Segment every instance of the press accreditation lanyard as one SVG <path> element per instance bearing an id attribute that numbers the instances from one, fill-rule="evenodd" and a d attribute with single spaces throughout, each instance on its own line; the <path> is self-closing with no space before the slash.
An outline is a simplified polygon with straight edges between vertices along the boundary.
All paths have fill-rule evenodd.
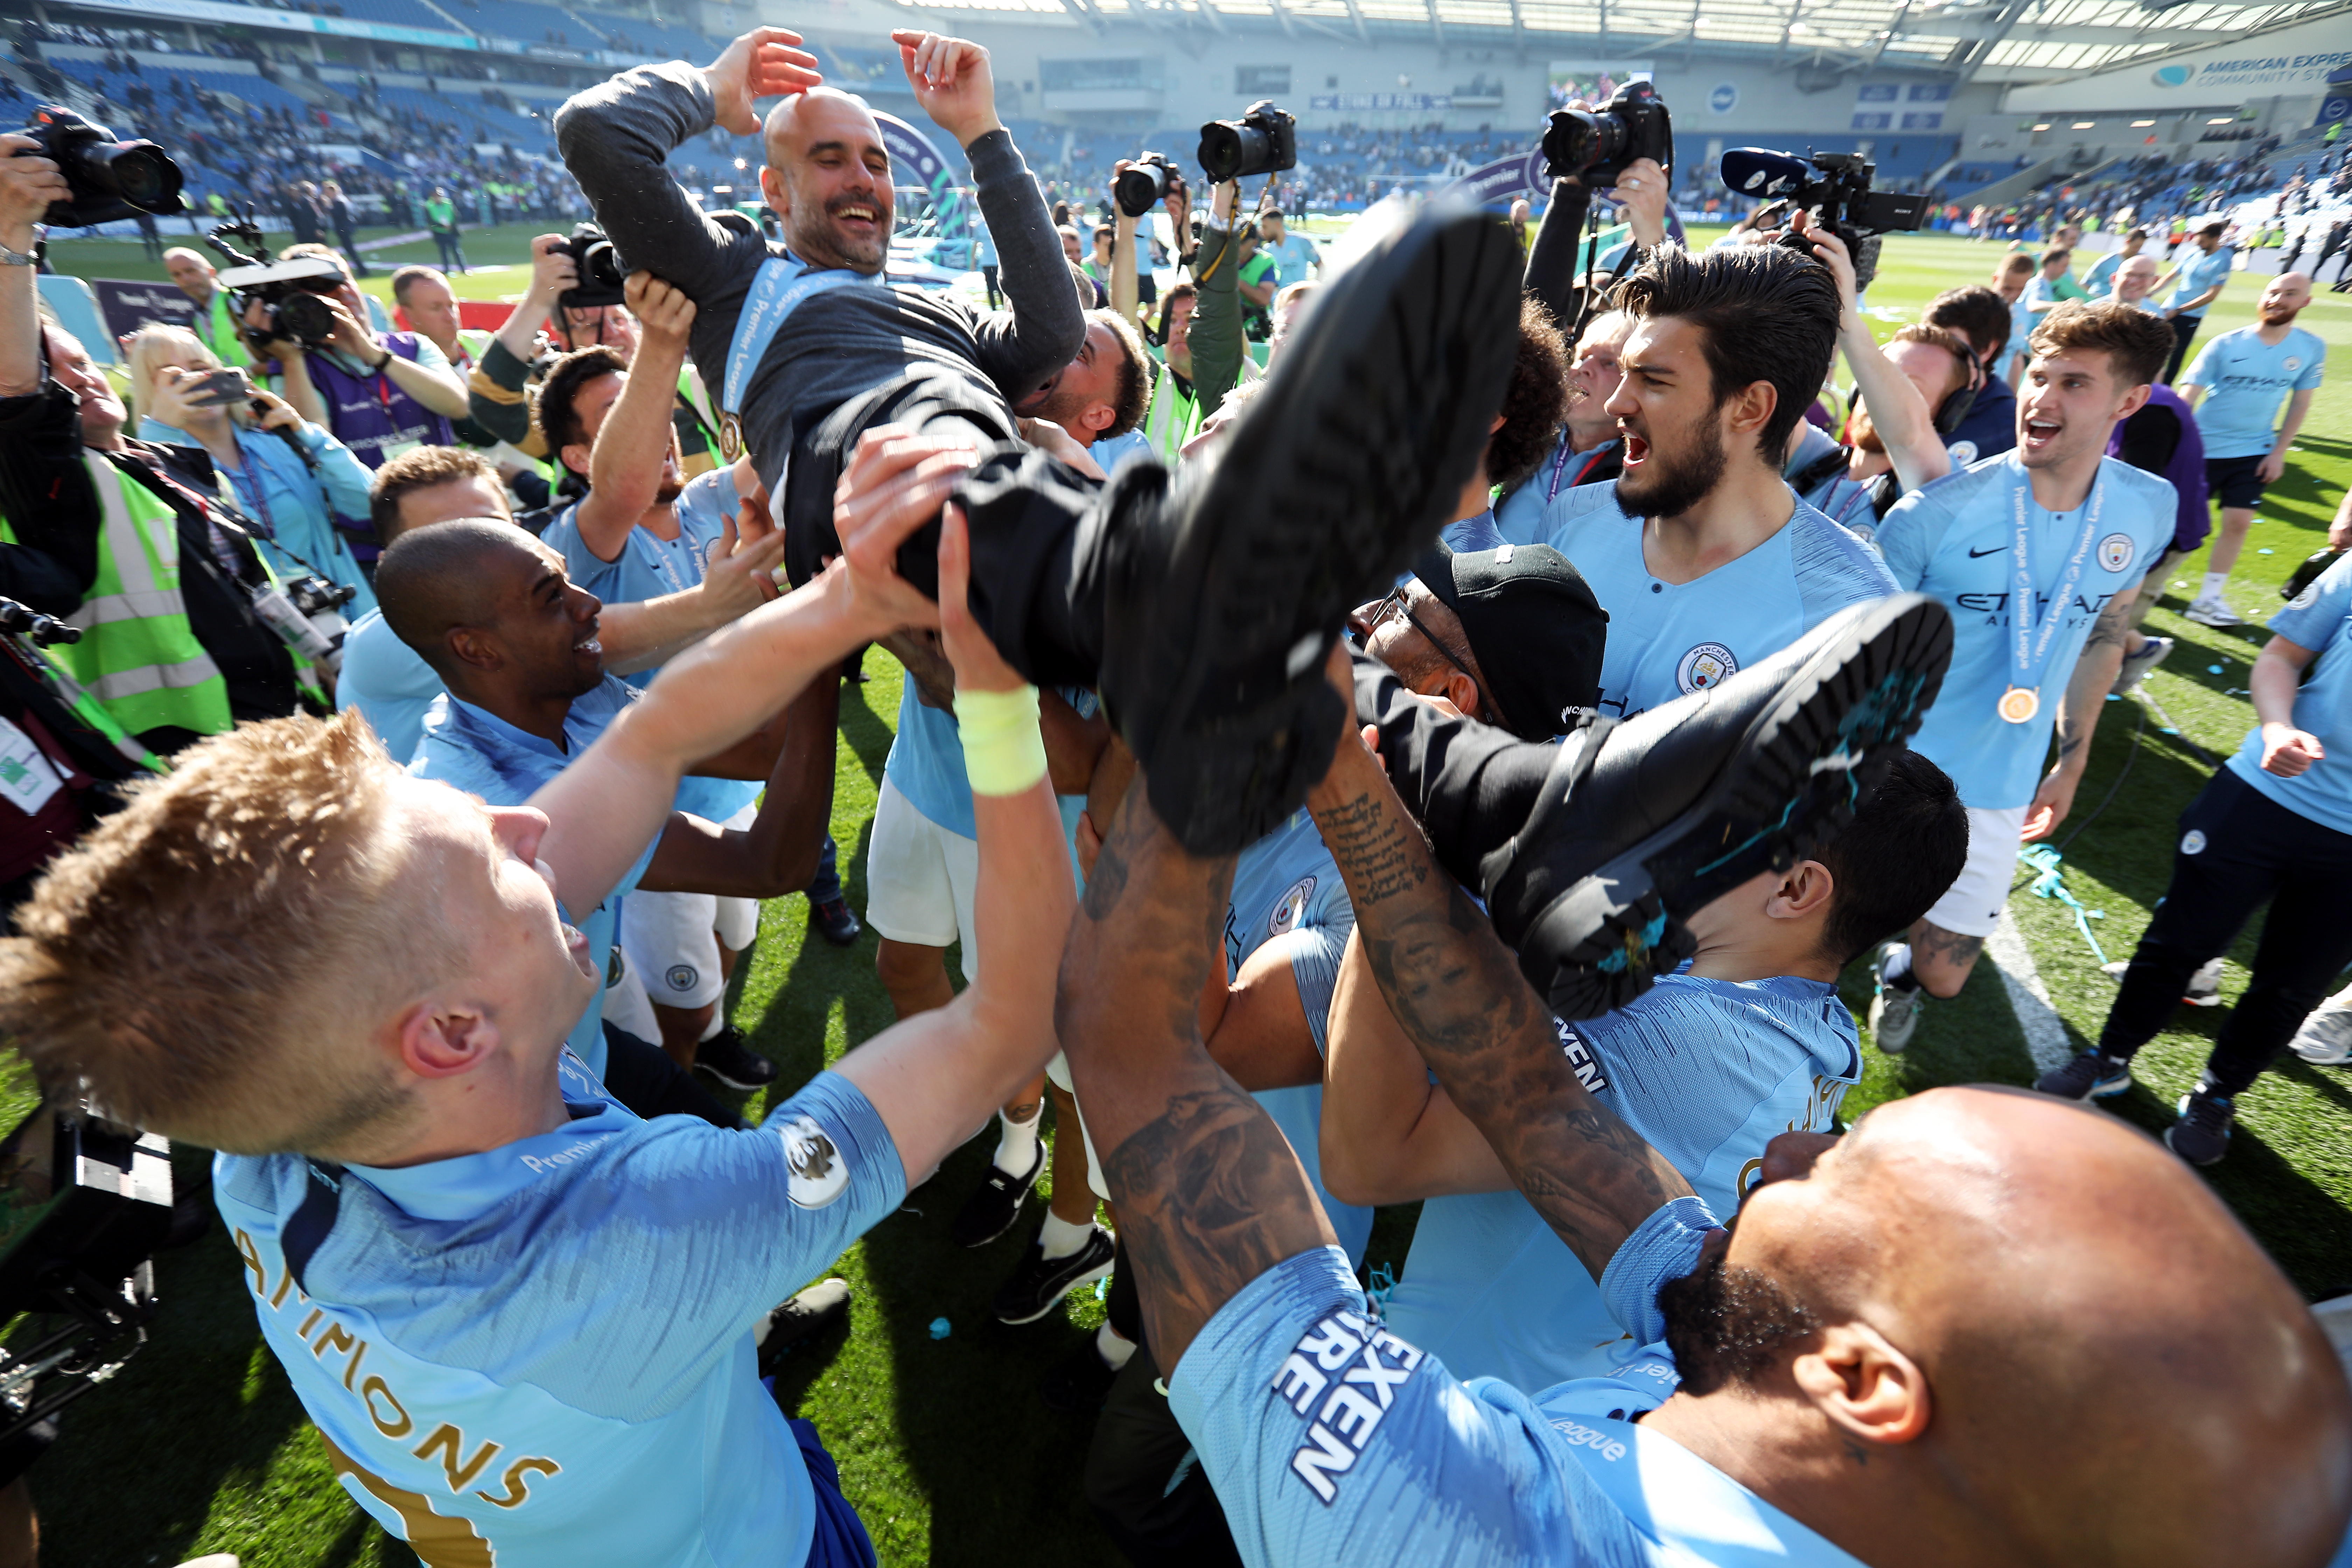
<path id="1" fill-rule="evenodd" d="M 2039 689 L 2057 629 L 2083 576 L 2091 552 L 2104 502 L 2104 489 L 2096 477 L 2085 507 L 2084 522 L 2037 633 L 2032 624 L 2034 595 L 2029 500 L 2030 477 L 2020 471 L 2012 479 L 2013 541 L 2011 554 L 2012 586 L 2011 600 L 2011 683 L 1997 703 L 2001 719 L 2019 725 L 2033 720 L 2040 708 Z"/>
<path id="2" fill-rule="evenodd" d="M 795 257 L 771 257 L 761 268 L 736 322 L 728 353 L 720 402 L 719 444 L 723 458 L 732 463 L 744 450 L 740 413 L 742 399 L 751 375 L 782 323 L 798 305 L 813 295 L 833 289 L 856 285 L 886 286 L 884 274 L 868 275 L 842 268 L 814 270 Z"/>

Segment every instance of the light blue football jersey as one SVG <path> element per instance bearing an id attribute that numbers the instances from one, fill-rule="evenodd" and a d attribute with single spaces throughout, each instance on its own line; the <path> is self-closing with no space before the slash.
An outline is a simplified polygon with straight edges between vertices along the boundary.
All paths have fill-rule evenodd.
<path id="1" fill-rule="evenodd" d="M 1713 1213 L 1730 1215 L 1760 1171 L 1764 1146 L 1784 1131 L 1831 1131 L 1844 1091 L 1858 1080 L 1861 1065 L 1853 1017 L 1829 984 L 1792 976 L 1736 983 L 1685 975 L 1667 976 L 1628 1007 L 1580 1024 L 1558 1023 L 1563 1050 L 1586 1089 L 1675 1165 Z M 1437 1355 L 1462 1378 L 1493 1376 L 1531 1392 L 1570 1378 L 1612 1375 L 1617 1363 L 1639 1348 L 1616 1323 L 1586 1268 L 1518 1191 L 1441 1196 L 1425 1201 L 1401 1280 L 1386 1303 L 1386 1320 L 1397 1333 Z"/>
<path id="2" fill-rule="evenodd" d="M 2096 616 L 2116 595 L 2131 592 L 2173 536 L 2178 498 L 2168 480 L 2105 458 L 2086 506 L 2099 509 L 2090 551 L 2067 602 L 2053 609 L 2048 600 L 2061 584 L 2088 514 L 2083 507 L 2059 515 L 2042 510 L 2026 494 L 2031 566 L 2036 588 L 2034 634 L 2050 613 L 2063 616 L 2039 676 L 2040 710 L 2024 723 L 2001 719 L 1997 706 L 2012 679 L 2010 610 L 2015 488 L 2029 481 L 2014 451 L 1986 459 L 1906 495 L 1879 523 L 1876 543 L 1897 584 L 1941 599 L 1954 616 L 1954 653 L 1939 693 L 1911 745 L 1950 774 L 1967 805 L 1993 811 L 2026 806 L 2034 798 L 2060 699 Z"/>
<path id="3" fill-rule="evenodd" d="M 1758 547 L 1686 584 L 1668 584 L 1651 575 L 1643 555 L 1644 523 L 1621 508 L 1614 486 L 1590 485 L 1564 490 L 1547 511 L 1548 543 L 1574 563 L 1611 618 L 1601 663 L 1601 711 L 1623 719 L 1712 686 L 1781 650 L 1836 611 L 1895 592 L 1888 573 L 1868 545 L 1791 493 L 1794 510 L 1789 522 Z"/>
<path id="4" fill-rule="evenodd" d="M 1310 815 L 1303 809 L 1237 857 L 1223 934 L 1230 982 L 1251 955 L 1268 943 L 1280 943 L 1287 956 L 1318 1053 L 1326 1049 L 1328 1018 L 1340 958 L 1356 922 L 1345 883 Z M 1322 1089 L 1319 1084 L 1262 1091 L 1254 1096 L 1292 1143 L 1351 1263 L 1360 1264 L 1374 1217 L 1370 1207 L 1338 1203 L 1323 1187 L 1319 1168 L 1319 1131 Z"/>
<path id="5" fill-rule="evenodd" d="M 565 751 L 474 705 L 444 693 L 431 703 L 410 773 L 417 777 L 442 781 L 497 806 L 520 806 L 592 744 L 637 694 L 608 674 L 596 688 L 572 701 L 565 720 Z M 601 904 L 583 915 L 566 910 L 564 918 L 578 927 L 587 939 L 589 962 L 597 973 L 607 973 L 622 900 L 640 881 L 659 841 L 658 832 Z M 601 1078 L 607 1050 L 602 1029 L 604 989 L 600 987 L 567 1037 L 570 1048 Z"/>
<path id="6" fill-rule="evenodd" d="M 815 1520 L 812 1480 L 786 1418 L 757 1376 L 752 1325 L 904 1201 L 904 1163 L 874 1106 L 845 1079 L 823 1073 L 751 1130 L 728 1131 L 688 1116 L 642 1121 L 608 1097 L 583 1064 L 568 1057 L 559 1068 L 569 1125 L 483 1152 L 389 1171 L 353 1166 L 342 1176 L 323 1238 L 306 1247 L 331 1185 L 300 1156 L 215 1156 L 215 1197 L 243 1265 L 262 1331 L 319 1432 L 338 1480 L 359 1506 L 427 1562 L 568 1568 L 585 1563 L 795 1568 L 808 1558 Z"/>
<path id="7" fill-rule="evenodd" d="M 2298 689 L 2293 709 L 2293 724 L 2321 741 L 2326 755 L 2295 778 L 2282 777 L 2262 770 L 2263 743 L 2259 723 L 2226 765 L 2244 781 L 2278 804 L 2340 832 L 2352 833 L 2352 554 L 2340 558 L 2269 621 L 2269 630 L 2318 654 Z"/>
<path id="8" fill-rule="evenodd" d="M 719 541 L 737 503 L 732 468 L 717 468 L 686 484 L 673 508 L 680 530 L 677 539 L 664 541 L 642 525 L 631 528 L 618 557 L 607 563 L 591 552 L 578 531 L 578 504 L 566 509 L 546 528 L 541 540 L 562 555 L 570 582 L 608 604 L 641 602 L 698 588 L 706 575 L 709 549 Z M 621 678 L 627 683 L 642 689 L 659 673 L 656 668 Z"/>
<path id="9" fill-rule="evenodd" d="M 2265 455 L 2273 448 L 2284 407 L 2294 392 L 2314 389 L 2323 384 L 2326 343 L 2314 333 L 2291 326 L 2277 344 L 2263 343 L 2257 328 L 2250 326 L 2217 336 L 2204 346 L 2182 380 L 2210 389 L 2196 411 L 2197 425 L 2209 459 Z"/>
<path id="10" fill-rule="evenodd" d="M 1254 1568 L 1378 1568 L 1440 1564 L 1456 1568 L 1858 1568 L 1858 1560 L 1670 1439 L 1628 1419 L 1663 1405 L 1679 1380 L 1662 1345 L 1630 1360 L 1611 1377 L 1567 1382 L 1532 1395 L 1496 1380 L 1457 1381 L 1441 1358 L 1367 1317 L 1362 1297 L 1338 1250 L 1325 1247 L 1288 1259 L 1251 1282 L 1210 1320 L 1168 1379 L 1171 1403 L 1220 1499 L 1243 1562 Z M 1645 1297 L 1653 1327 L 1656 1286 L 1688 1271 L 1697 1258 L 1697 1231 L 1651 1250 L 1640 1245 L 1660 1217 L 1705 1209 L 1686 1199 L 1647 1221 L 1611 1263 L 1612 1300 Z"/>

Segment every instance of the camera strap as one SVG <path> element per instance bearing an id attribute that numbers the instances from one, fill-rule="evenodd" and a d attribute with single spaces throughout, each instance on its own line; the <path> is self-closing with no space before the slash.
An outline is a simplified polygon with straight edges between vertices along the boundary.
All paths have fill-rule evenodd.
<path id="1" fill-rule="evenodd" d="M 309 1263 L 331 1233 L 339 1215 L 341 1186 L 346 1170 L 341 1165 L 305 1156 L 308 1173 L 303 1200 L 280 1230 L 279 1246 L 289 1271 L 299 1289 L 308 1295 L 306 1274 Z"/>
<path id="2" fill-rule="evenodd" d="M 886 273 L 868 275 L 843 268 L 814 269 L 789 254 L 771 257 L 761 267 L 735 323 L 727 355 L 720 398 L 719 446 L 722 457 L 730 463 L 744 454 L 740 409 L 750 379 L 780 328 L 800 303 L 816 293 L 849 285 L 887 286 Z"/>

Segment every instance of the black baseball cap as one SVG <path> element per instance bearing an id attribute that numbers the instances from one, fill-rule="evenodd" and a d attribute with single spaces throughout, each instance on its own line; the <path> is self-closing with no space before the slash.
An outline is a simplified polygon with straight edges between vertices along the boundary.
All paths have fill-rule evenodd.
<path id="1" fill-rule="evenodd" d="M 1523 739 L 1543 742 L 1566 733 L 1577 710 L 1592 710 L 1598 701 L 1608 616 L 1574 565 L 1549 545 L 1504 545 L 1492 550 L 1455 553 L 1440 545 L 1422 556 L 1414 567 L 1420 582 L 1457 616 L 1504 728 Z"/>

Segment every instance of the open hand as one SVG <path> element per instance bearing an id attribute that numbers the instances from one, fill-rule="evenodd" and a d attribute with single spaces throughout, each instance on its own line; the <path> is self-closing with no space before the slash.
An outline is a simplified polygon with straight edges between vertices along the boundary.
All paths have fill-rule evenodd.
<path id="1" fill-rule="evenodd" d="M 761 123 L 754 102 L 760 99 L 801 93 L 823 82 L 814 56 L 800 47 L 802 37 L 787 29 L 762 26 L 738 37 L 704 72 L 714 99 L 714 120 L 728 132 L 740 135 L 756 134 Z"/>
<path id="2" fill-rule="evenodd" d="M 835 522 L 855 604 L 878 632 L 902 626 L 939 626 L 939 607 L 898 574 L 894 560 L 900 545 L 935 516 L 977 456 L 970 447 L 917 437 L 908 426 L 885 425 L 866 431 L 835 492 Z"/>
<path id="3" fill-rule="evenodd" d="M 931 119 L 966 148 L 982 136 L 1001 127 L 994 108 L 992 73 L 987 49 L 973 42 L 915 29 L 897 29 L 890 36 L 900 50 L 903 68 L 919 101 Z"/>

